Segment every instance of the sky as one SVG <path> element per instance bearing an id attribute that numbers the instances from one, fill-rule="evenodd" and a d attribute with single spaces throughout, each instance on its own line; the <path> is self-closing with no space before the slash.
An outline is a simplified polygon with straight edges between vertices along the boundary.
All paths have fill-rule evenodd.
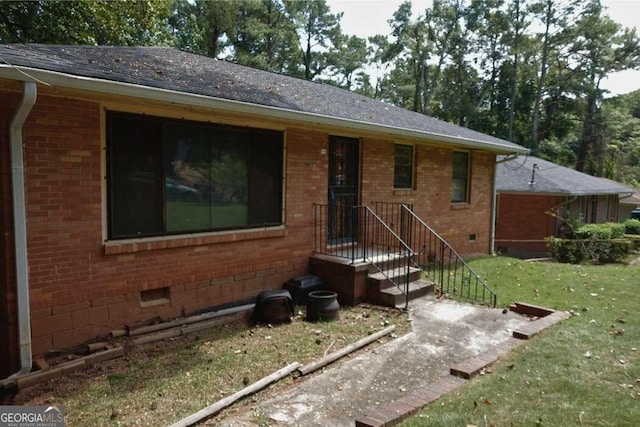
<path id="1" fill-rule="evenodd" d="M 367 37 L 377 34 L 387 34 L 391 31 L 387 22 L 403 0 L 327 0 L 333 13 L 344 12 L 341 24 L 344 33 L 361 37 Z M 640 0 L 600 0 L 604 7 L 605 6 L 610 17 L 624 27 L 633 28 L 640 34 Z M 610 91 L 607 97 L 630 92 L 640 88 L 640 70 L 629 70 L 612 74 L 601 83 L 601 87 Z M 413 0 L 414 17 L 423 12 L 431 1 L 427 0 Z"/>

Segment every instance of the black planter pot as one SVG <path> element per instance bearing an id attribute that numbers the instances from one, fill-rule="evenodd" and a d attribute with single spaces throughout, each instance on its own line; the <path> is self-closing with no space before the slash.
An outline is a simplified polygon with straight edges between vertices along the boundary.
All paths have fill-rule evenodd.
<path id="1" fill-rule="evenodd" d="M 330 291 L 320 290 L 322 291 L 313 291 L 308 294 L 307 299 L 307 315 L 306 320 L 311 322 L 322 321 L 334 321 L 339 319 L 339 311 L 340 307 L 337 298 L 337 293 Z"/>

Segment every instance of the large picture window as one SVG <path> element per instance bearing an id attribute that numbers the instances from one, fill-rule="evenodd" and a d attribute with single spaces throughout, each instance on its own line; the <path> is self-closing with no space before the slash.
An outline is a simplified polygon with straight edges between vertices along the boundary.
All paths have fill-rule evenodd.
<path id="1" fill-rule="evenodd" d="M 459 152 L 455 151 L 453 154 L 453 169 L 452 176 L 451 199 L 452 203 L 463 203 L 468 202 L 469 196 L 469 152 Z"/>
<path id="2" fill-rule="evenodd" d="M 283 138 L 282 132 L 224 126 L 120 113 L 108 112 L 107 119 L 109 238 L 115 239 L 260 227 L 282 224 L 282 202 Z"/>
<path id="3" fill-rule="evenodd" d="M 414 153 L 413 146 L 407 145 L 395 144 L 394 153 L 394 188 L 399 189 L 409 189 L 413 188 L 414 164 Z"/>

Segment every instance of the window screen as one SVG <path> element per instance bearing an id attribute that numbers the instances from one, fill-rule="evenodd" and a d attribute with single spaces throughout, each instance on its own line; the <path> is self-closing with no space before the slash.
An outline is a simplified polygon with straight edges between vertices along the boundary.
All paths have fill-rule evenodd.
<path id="1" fill-rule="evenodd" d="M 394 176 L 394 188 L 405 189 L 413 188 L 413 178 L 414 174 L 413 165 L 413 161 L 414 157 L 413 152 L 413 146 L 407 145 L 395 144 Z"/>
<path id="2" fill-rule="evenodd" d="M 282 182 L 283 134 L 279 132 L 256 129 L 230 127 L 110 112 L 107 116 L 107 132 L 109 168 L 109 235 L 112 239 L 248 228 L 282 224 Z"/>
<path id="3" fill-rule="evenodd" d="M 453 152 L 453 169 L 452 178 L 451 201 L 455 203 L 468 202 L 468 192 L 469 170 L 469 153 L 465 152 Z"/>

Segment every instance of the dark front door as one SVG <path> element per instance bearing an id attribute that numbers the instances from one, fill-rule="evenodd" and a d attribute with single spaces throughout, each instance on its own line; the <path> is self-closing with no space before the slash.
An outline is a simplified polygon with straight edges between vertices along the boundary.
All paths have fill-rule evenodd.
<path id="1" fill-rule="evenodd" d="M 330 243 L 341 243 L 355 241 L 356 231 L 356 221 L 357 215 L 352 208 L 358 204 L 359 158 L 359 146 L 358 139 L 333 136 L 329 136 L 329 171 L 328 194 L 329 215 L 328 230 Z"/>

